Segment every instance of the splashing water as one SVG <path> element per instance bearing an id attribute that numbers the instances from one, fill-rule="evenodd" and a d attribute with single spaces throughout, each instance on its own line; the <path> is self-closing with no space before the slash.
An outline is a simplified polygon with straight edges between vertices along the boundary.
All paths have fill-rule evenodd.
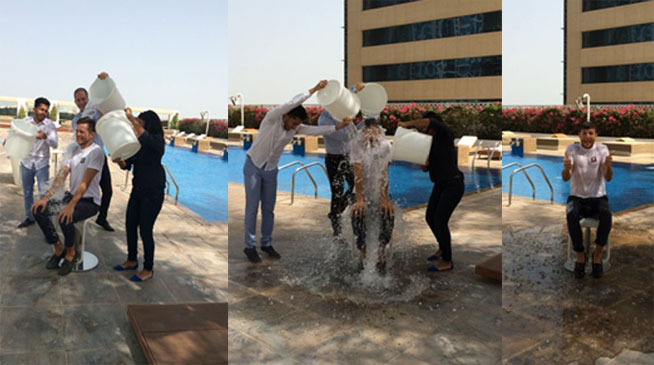
<path id="1" fill-rule="evenodd" d="M 342 236 L 337 238 L 326 237 L 317 245 L 328 249 L 326 259 L 324 250 L 320 252 L 321 257 L 315 257 L 297 264 L 290 265 L 292 272 L 282 279 L 287 285 L 304 287 L 313 293 L 325 297 L 347 299 L 357 304 L 408 301 L 418 296 L 430 286 L 429 278 L 423 276 L 407 274 L 393 268 L 404 266 L 402 259 L 412 257 L 406 252 L 413 250 L 407 245 L 403 245 L 392 239 L 385 249 L 386 268 L 385 273 L 379 271 L 376 266 L 379 259 L 380 244 L 379 239 L 382 226 L 380 196 L 387 183 L 386 167 L 390 162 L 390 146 L 385 142 L 384 134 L 378 126 L 371 126 L 359 131 L 352 127 L 347 129 L 353 156 L 353 160 L 360 161 L 363 168 L 363 184 L 364 200 L 366 204 L 364 221 L 366 228 L 366 255 L 364 261 L 355 245 L 356 239 L 350 220 L 352 207 L 346 209 L 341 216 Z M 394 204 L 395 218 L 393 237 L 407 237 L 404 233 L 406 225 L 400 209 Z"/>

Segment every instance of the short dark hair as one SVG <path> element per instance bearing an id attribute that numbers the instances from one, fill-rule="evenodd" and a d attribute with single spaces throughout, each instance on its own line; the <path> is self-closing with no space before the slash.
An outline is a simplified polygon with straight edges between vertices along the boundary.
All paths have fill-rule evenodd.
<path id="1" fill-rule="evenodd" d="M 442 117 L 435 112 L 433 111 L 428 111 L 424 113 L 423 114 L 423 118 L 432 119 L 438 121 L 436 122 L 444 123 Z"/>
<path id="2" fill-rule="evenodd" d="M 302 105 L 299 105 L 287 113 L 290 117 L 293 117 L 298 118 L 303 121 L 307 118 L 307 113 L 305 109 Z"/>
<path id="3" fill-rule="evenodd" d="M 49 109 L 50 105 L 50 104 L 49 100 L 44 97 L 37 97 L 34 102 L 34 106 L 35 108 L 42 104 L 46 105 Z"/>
<path id="4" fill-rule="evenodd" d="M 86 95 L 88 98 L 88 92 L 85 88 L 81 87 L 80 87 L 76 89 L 75 90 L 73 95 L 75 96 L 76 93 L 80 91 L 83 91 Z"/>
<path id="5" fill-rule="evenodd" d="M 579 132 L 580 131 L 587 129 L 597 129 L 594 123 L 590 122 L 591 121 L 587 121 L 582 123 L 581 123 Z"/>
<path id="6" fill-rule="evenodd" d="M 88 117 L 83 117 L 77 121 L 77 125 L 79 126 L 81 124 L 86 124 L 88 127 L 88 131 L 91 132 L 95 132 L 95 127 L 96 123 L 92 118 Z"/>
<path id="7" fill-rule="evenodd" d="M 364 120 L 364 123 L 365 127 L 378 126 L 380 123 L 378 119 L 376 118 L 368 118 Z"/>

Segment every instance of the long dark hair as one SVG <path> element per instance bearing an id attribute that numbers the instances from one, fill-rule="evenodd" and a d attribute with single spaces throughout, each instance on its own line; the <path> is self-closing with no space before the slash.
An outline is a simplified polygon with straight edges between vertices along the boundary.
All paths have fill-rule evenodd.
<path id="1" fill-rule="evenodd" d="M 147 110 L 139 114 L 138 118 L 143 120 L 145 123 L 144 128 L 149 134 L 154 135 L 164 135 L 163 129 L 161 125 L 161 121 L 159 117 L 155 112 L 151 110 Z"/>

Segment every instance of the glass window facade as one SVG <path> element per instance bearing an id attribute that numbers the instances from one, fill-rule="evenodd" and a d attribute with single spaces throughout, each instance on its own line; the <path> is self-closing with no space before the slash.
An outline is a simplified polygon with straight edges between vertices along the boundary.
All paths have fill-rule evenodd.
<path id="1" fill-rule="evenodd" d="M 429 21 L 404 25 L 365 30 L 363 32 L 363 47 L 433 39 L 453 37 L 490 32 L 501 31 L 502 21 L 501 11 L 490 12 Z"/>
<path id="2" fill-rule="evenodd" d="M 654 63 L 641 63 L 639 64 L 635 64 L 611 66 L 591 67 L 586 67 L 582 68 L 582 84 L 599 83 L 630 82 L 649 81 L 654 81 Z"/>
<path id="3" fill-rule="evenodd" d="M 363 0 L 363 10 L 373 9 L 383 7 L 401 4 L 410 2 L 419 1 L 417 0 Z"/>
<path id="4" fill-rule="evenodd" d="M 589 11 L 607 8 L 632 4 L 649 1 L 653 0 L 583 0 L 583 6 L 582 11 Z"/>
<path id="5" fill-rule="evenodd" d="M 643 24 L 607 29 L 583 32 L 582 35 L 583 43 L 582 47 L 585 48 L 605 46 L 643 42 L 654 41 L 654 23 L 646 23 L 648 24 Z"/>
<path id="6" fill-rule="evenodd" d="M 495 56 L 467 58 L 428 61 L 408 63 L 383 65 L 367 66 L 363 66 L 363 82 L 386 81 L 419 80 L 430 79 L 464 78 L 490 76 L 499 76 L 502 72 L 502 66 L 501 55 Z"/>

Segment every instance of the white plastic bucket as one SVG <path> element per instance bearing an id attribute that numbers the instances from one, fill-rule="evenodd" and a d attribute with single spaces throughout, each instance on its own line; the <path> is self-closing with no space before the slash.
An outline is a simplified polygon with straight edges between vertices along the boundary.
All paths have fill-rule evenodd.
<path id="1" fill-rule="evenodd" d="M 115 110 L 122 110 L 125 108 L 126 104 L 123 98 L 117 89 L 114 81 L 109 76 L 106 79 L 102 80 L 98 78 L 93 82 L 89 88 L 89 106 L 92 108 L 84 108 L 86 109 L 97 108 L 103 115 Z"/>
<path id="2" fill-rule="evenodd" d="M 35 141 L 38 129 L 35 125 L 27 121 L 20 119 L 15 119 L 11 122 L 11 126 L 7 137 L 7 141 L 5 145 L 5 150 L 10 157 L 20 160 L 26 157 L 30 152 Z"/>
<path id="3" fill-rule="evenodd" d="M 416 131 L 398 127 L 394 136 L 393 145 L 392 159 L 395 160 L 405 161 L 421 165 L 426 163 L 431 148 L 432 140 L 432 136 L 425 134 Z"/>
<path id="4" fill-rule="evenodd" d="M 339 82 L 335 80 L 329 80 L 329 81 L 325 88 L 318 91 L 317 96 L 318 101 L 331 115 L 334 119 L 339 120 L 346 118 L 354 118 L 359 111 L 361 103 L 357 95 L 341 86 Z"/>
<path id="5" fill-rule="evenodd" d="M 360 100 L 361 106 L 361 111 L 365 119 L 366 118 L 372 118 L 377 117 L 386 106 L 388 99 L 387 93 L 382 85 L 375 83 L 366 83 L 364 88 L 357 94 Z"/>
<path id="6" fill-rule="evenodd" d="M 127 118 L 124 110 L 115 110 L 104 115 L 96 124 L 96 131 L 100 136 L 112 159 L 118 158 L 125 160 L 134 155 L 138 152 L 141 146 L 135 134 L 131 123 Z"/>

